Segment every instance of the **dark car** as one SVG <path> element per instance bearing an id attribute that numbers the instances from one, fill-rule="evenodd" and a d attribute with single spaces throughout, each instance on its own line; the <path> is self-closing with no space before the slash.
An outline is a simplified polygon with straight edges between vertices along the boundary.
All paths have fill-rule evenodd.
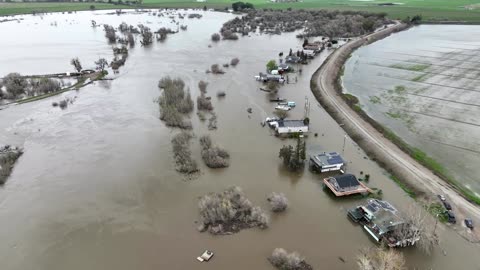
<path id="1" fill-rule="evenodd" d="M 474 228 L 472 219 L 467 219 L 469 218 L 465 219 L 465 223 L 466 227 L 471 228 L 469 229 L 473 229 Z"/>
<path id="2" fill-rule="evenodd" d="M 455 216 L 451 211 L 447 211 L 446 213 L 448 218 L 448 222 L 454 224 L 456 223 L 456 219 Z"/>
<path id="3" fill-rule="evenodd" d="M 443 200 L 443 204 L 446 209 L 450 211 L 451 209 L 452 211 L 452 208 L 450 204 L 448 202 L 444 201 Z"/>

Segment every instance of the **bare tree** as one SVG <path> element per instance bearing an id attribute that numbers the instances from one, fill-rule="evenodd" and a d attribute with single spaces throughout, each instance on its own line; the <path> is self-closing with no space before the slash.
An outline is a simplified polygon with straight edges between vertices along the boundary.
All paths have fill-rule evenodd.
<path id="1" fill-rule="evenodd" d="M 175 162 L 176 164 L 176 170 L 179 172 L 189 174 L 199 171 L 196 161 L 192 159 L 191 155 L 190 146 L 190 141 L 193 136 L 189 133 L 184 131 L 174 136 L 172 140 L 172 144 Z"/>
<path id="2" fill-rule="evenodd" d="M 270 263 L 278 269 L 283 270 L 313 270 L 312 266 L 305 262 L 305 258 L 303 257 L 297 252 L 288 253 L 285 249 L 281 248 L 277 248 L 273 250 L 272 255 L 268 259 Z"/>
<path id="3" fill-rule="evenodd" d="M 224 149 L 218 146 L 214 145 L 209 135 L 204 136 L 200 137 L 200 144 L 202 148 L 201 154 L 204 161 L 207 166 L 211 168 L 223 168 L 229 166 L 229 162 L 230 156 L 228 152 Z"/>
<path id="4" fill-rule="evenodd" d="M 80 72 L 82 70 L 82 66 L 78 57 L 71 59 L 71 62 L 70 62 L 73 67 L 74 65 L 75 70 L 78 72 Z"/>
<path id="5" fill-rule="evenodd" d="M 211 234 L 219 234 L 234 233 L 246 228 L 259 227 L 263 229 L 268 227 L 268 216 L 259 207 L 251 205 L 252 204 L 245 195 L 240 187 L 231 187 L 220 193 L 210 193 L 200 198 L 198 206 L 202 220 L 202 224 L 199 230 L 202 231 L 208 229 Z"/>
<path id="6" fill-rule="evenodd" d="M 405 222 L 402 226 L 398 226 L 393 235 L 399 240 L 401 245 L 405 246 L 415 244 L 423 251 L 427 254 L 431 253 L 435 245 L 437 245 L 439 241 L 436 231 L 436 223 L 433 217 L 425 210 L 412 202 L 402 216 Z"/>
<path id="7" fill-rule="evenodd" d="M 108 63 L 106 59 L 104 58 L 99 58 L 96 62 L 95 60 L 95 64 L 98 70 L 101 70 L 103 73 L 104 69 L 108 66 Z"/>
<path id="8" fill-rule="evenodd" d="M 393 249 L 375 248 L 366 248 L 362 249 L 357 257 L 357 263 L 360 270 L 406 270 L 405 264 L 405 260 L 403 254 Z"/>

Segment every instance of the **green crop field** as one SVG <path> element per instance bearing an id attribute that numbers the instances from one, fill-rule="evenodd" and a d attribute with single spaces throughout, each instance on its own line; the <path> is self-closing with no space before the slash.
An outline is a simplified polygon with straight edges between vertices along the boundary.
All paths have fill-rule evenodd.
<path id="1" fill-rule="evenodd" d="M 393 2 L 378 0 L 305 0 L 300 2 L 282 3 L 275 3 L 265 0 L 251 0 L 247 2 L 254 4 L 255 8 L 275 8 L 318 9 L 343 10 L 357 10 L 375 12 L 386 12 L 390 18 L 400 19 L 418 14 L 422 15 L 425 21 L 462 21 L 476 23 L 480 23 L 480 0 L 396 0 Z M 92 4 L 98 9 L 113 9 L 123 7 L 104 3 L 52 3 L 0 3 L 0 15 L 30 13 L 35 10 L 54 11 L 88 10 Z M 143 4 L 139 7 L 154 8 L 160 8 L 164 7 L 179 8 L 197 7 L 220 8 L 229 7 L 238 0 L 206 0 L 206 2 L 198 2 L 194 0 L 143 0 Z M 128 8 L 126 5 L 122 8 Z"/>

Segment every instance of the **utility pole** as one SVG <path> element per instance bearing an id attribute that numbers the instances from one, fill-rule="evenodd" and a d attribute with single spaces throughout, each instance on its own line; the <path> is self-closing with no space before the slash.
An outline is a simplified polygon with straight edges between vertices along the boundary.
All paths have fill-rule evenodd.
<path id="1" fill-rule="evenodd" d="M 347 135 L 345 133 L 343 140 L 342 155 L 343 155 L 345 150 L 346 142 Z"/>

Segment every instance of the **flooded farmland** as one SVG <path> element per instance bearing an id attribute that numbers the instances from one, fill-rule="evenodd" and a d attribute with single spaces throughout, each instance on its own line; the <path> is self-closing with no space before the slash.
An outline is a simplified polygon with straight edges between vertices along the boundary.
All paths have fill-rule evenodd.
<path id="1" fill-rule="evenodd" d="M 480 72 L 480 27 L 455 25 L 446 26 L 434 25 L 422 25 L 394 35 L 388 38 L 357 50 L 347 62 L 343 81 L 346 91 L 358 97 L 363 109 L 374 118 L 391 129 L 410 144 L 422 150 L 433 157 L 461 183 L 478 195 L 480 191 L 479 170 L 477 165 L 480 160 L 479 123 L 480 90 L 478 76 Z"/>
<path id="2" fill-rule="evenodd" d="M 236 41 L 210 42 L 210 35 L 219 30 L 223 22 L 234 17 L 228 13 L 201 12 L 202 19 L 186 19 L 181 22 L 189 28 L 149 47 L 136 46 L 130 50 L 128 60 L 112 81 L 100 81 L 81 89 L 38 101 L 10 107 L 0 111 L 0 144 L 23 145 L 24 151 L 7 183 L 0 189 L 0 240 L 0 257 L 3 269 L 227 269 L 274 269 L 266 259 L 276 247 L 299 251 L 315 269 L 356 269 L 355 256 L 360 248 L 375 245 L 364 231 L 346 218 L 346 210 L 365 201 L 357 198 L 336 199 L 322 189 L 321 176 L 310 172 L 292 173 L 284 170 L 278 157 L 280 147 L 295 141 L 278 139 L 259 123 L 272 114 L 274 106 L 254 78 L 270 59 L 276 59 L 279 52 L 299 49 L 302 43 L 292 34 L 243 37 Z M 116 26 L 123 22 L 135 25 L 141 23 L 155 29 L 164 26 L 175 27 L 169 18 L 155 16 L 151 13 L 110 15 L 105 12 L 81 12 L 74 14 L 58 14 L 41 16 L 23 16 L 23 21 L 0 24 L 4 41 L 0 45 L 0 77 L 12 71 L 27 74 L 71 71 L 70 58 L 79 57 L 85 68 L 94 67 L 93 61 L 101 57 L 111 59 L 111 46 L 107 43 L 102 28 L 92 29 L 91 20 Z M 225 169 L 211 170 L 202 164 L 197 139 L 192 146 L 193 155 L 199 164 L 201 172 L 197 179 L 187 180 L 175 171 L 170 140 L 179 130 L 166 127 L 160 120 L 158 104 L 153 101 L 159 96 L 158 79 L 168 75 L 182 78 L 190 88 L 194 101 L 199 92 L 196 85 L 201 79 L 209 82 L 208 91 L 218 116 L 218 129 L 211 132 L 195 113 L 191 114 L 195 135 L 210 134 L 217 143 L 229 151 L 231 166 Z M 267 230 L 249 229 L 233 235 L 215 236 L 197 231 L 195 221 L 199 220 L 197 205 L 198 197 L 210 192 L 217 192 L 233 185 L 239 185 L 253 204 L 268 210 L 267 195 L 273 191 L 285 193 L 290 203 L 288 210 L 281 214 L 270 213 L 270 226 Z M 307 137 L 307 151 L 342 151 L 345 133 L 316 102 L 309 89 L 310 77 L 328 54 L 326 50 L 297 75 L 298 83 L 283 85 L 278 94 L 299 104 L 290 114 L 292 118 L 302 116 L 305 97 L 311 101 L 310 115 L 312 132 L 319 135 Z M 478 245 L 468 242 L 444 225 L 440 224 L 441 243 L 429 257 L 414 248 L 403 249 L 409 268 L 426 269 L 477 269 L 480 262 Z M 401 209 L 413 201 L 347 137 L 343 155 L 349 162 L 347 171 L 356 174 L 362 171 L 371 175 L 369 185 L 383 190 L 384 197 Z M 206 74 L 205 70 L 213 64 L 226 63 L 236 56 L 241 62 L 235 67 L 225 68 L 225 75 Z M 77 97 L 64 111 L 50 105 L 64 97 Z M 214 250 L 215 256 L 210 262 L 201 264 L 195 259 L 206 249 Z M 226 97 L 220 100 L 215 97 L 216 91 L 226 91 Z"/>

